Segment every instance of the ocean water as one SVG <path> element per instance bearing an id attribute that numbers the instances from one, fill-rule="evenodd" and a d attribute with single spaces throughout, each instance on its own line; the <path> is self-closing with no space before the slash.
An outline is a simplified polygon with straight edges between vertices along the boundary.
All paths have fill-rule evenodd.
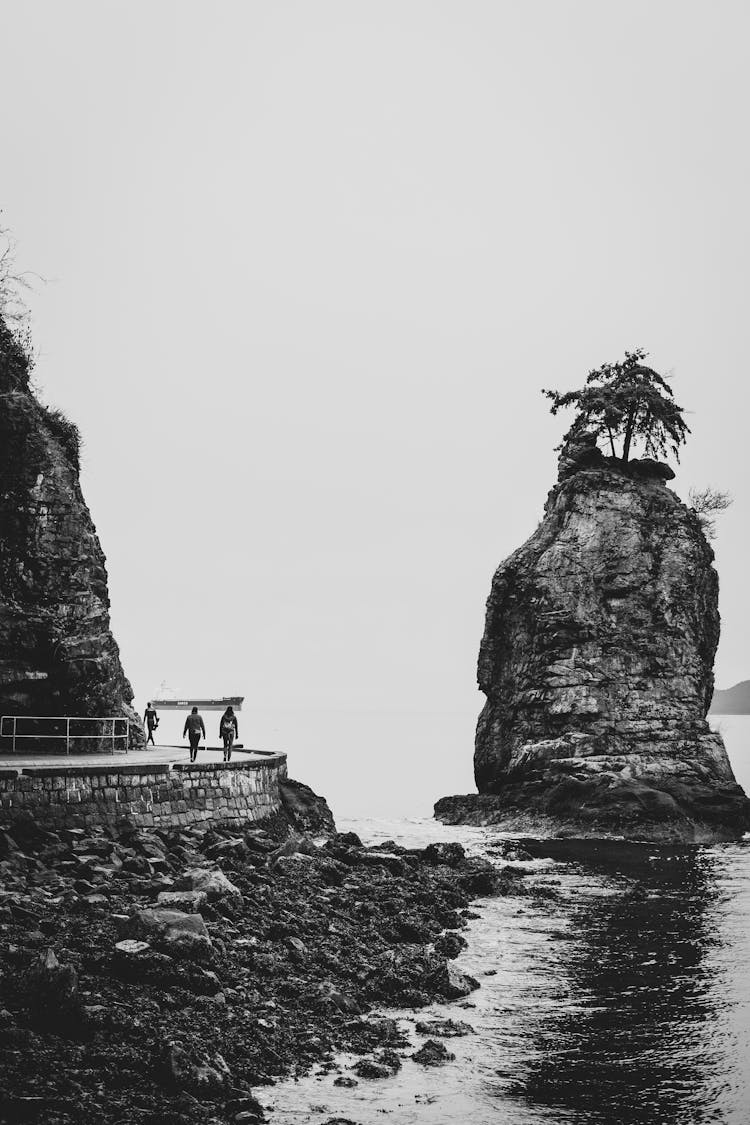
<path id="1" fill-rule="evenodd" d="M 466 935 L 470 944 L 456 963 L 481 981 L 481 988 L 465 1001 L 397 1015 L 416 1048 L 424 1038 L 414 1031 L 416 1019 L 451 1016 L 471 1024 L 475 1034 L 445 1041 L 457 1060 L 437 1069 L 425 1070 L 408 1058 L 396 1078 L 361 1082 L 351 1090 L 333 1086 L 334 1075 L 315 1075 L 261 1092 L 276 1125 L 301 1125 L 337 1117 L 368 1125 L 390 1120 L 399 1125 L 494 1125 L 573 1125 L 746 1125 L 750 1120 L 750 840 L 704 848 L 638 848 L 618 846 L 526 862 L 529 885 L 537 892 L 521 899 L 480 899 Z M 367 843 L 391 838 L 410 847 L 436 839 L 453 839 L 502 865 L 493 847 L 500 835 L 492 829 L 445 827 L 424 816 L 360 817 L 340 818 L 339 828 L 356 830 Z M 738 780 L 750 790 L 750 717 L 718 719 Z M 339 1060 L 345 1072 L 352 1059 Z"/>
<path id="2" fill-rule="evenodd" d="M 434 802 L 442 796 L 475 791 L 472 768 L 474 733 L 478 710 L 436 712 L 338 709 L 258 709 L 251 706 L 239 714 L 240 740 L 248 747 L 287 752 L 289 775 L 308 784 L 325 796 L 337 819 L 431 817 Z M 750 792 L 750 716 L 711 716 L 711 725 L 722 731 L 738 781 Z M 189 753 L 182 732 L 186 713 L 162 711 L 157 744 L 185 746 L 185 758 Z M 209 745 L 219 746 L 219 712 L 204 713 Z"/>
<path id="3" fill-rule="evenodd" d="M 349 709 L 261 709 L 249 707 L 238 715 L 240 739 L 246 747 L 287 752 L 289 775 L 308 784 L 327 799 L 337 818 L 430 816 L 435 800 L 444 795 L 474 790 L 472 767 L 474 731 L 477 712 L 366 711 Z M 186 745 L 182 733 L 186 713 L 162 711 L 156 742 L 165 745 Z M 204 718 L 210 745 L 219 745 L 219 713 L 206 712 Z"/>

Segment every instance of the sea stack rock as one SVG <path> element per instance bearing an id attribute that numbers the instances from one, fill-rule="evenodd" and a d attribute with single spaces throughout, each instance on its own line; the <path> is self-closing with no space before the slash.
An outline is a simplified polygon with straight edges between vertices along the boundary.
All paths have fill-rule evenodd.
<path id="1" fill-rule="evenodd" d="M 548 497 L 543 520 L 529 540 L 499 567 L 492 582 L 479 658 L 478 681 L 487 701 L 478 723 L 474 764 L 479 796 L 445 798 L 436 805 L 436 816 L 448 822 L 494 823 L 508 829 L 577 836 L 621 836 L 651 840 L 711 841 L 738 837 L 750 827 L 750 802 L 736 782 L 720 735 L 710 730 L 705 718 L 713 691 L 713 661 L 719 637 L 718 579 L 712 563 L 714 557 L 697 517 L 664 483 L 674 475 L 669 467 L 650 460 L 627 462 L 605 457 L 585 433 L 562 450 L 559 481 Z"/>
<path id="2" fill-rule="evenodd" d="M 80 488 L 77 429 L 58 412 L 43 408 L 29 388 L 28 359 L 0 317 L 0 715 L 122 716 L 131 719 L 131 748 L 143 745 L 142 727 L 131 705 L 133 692 L 121 666 L 118 647 L 110 631 L 108 590 L 104 555 Z"/>

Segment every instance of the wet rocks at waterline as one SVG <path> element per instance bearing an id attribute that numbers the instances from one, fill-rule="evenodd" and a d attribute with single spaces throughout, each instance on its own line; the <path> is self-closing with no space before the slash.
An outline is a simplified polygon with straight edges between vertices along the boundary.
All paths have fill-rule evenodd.
<path id="1" fill-rule="evenodd" d="M 0 1069 L 7 1104 L 33 1108 L 46 1125 L 117 1122 L 180 1125 L 261 1120 L 262 1087 L 285 1074 L 303 1074 L 315 1065 L 351 1084 L 379 1074 L 393 1075 L 412 1053 L 428 1067 L 450 1062 L 450 1052 L 434 1045 L 436 1039 L 464 1034 L 469 1026 L 459 1021 L 429 1022 L 410 1042 L 397 1021 L 376 1011 L 387 1007 L 420 1009 L 455 998 L 464 1003 L 479 985 L 454 965 L 477 885 L 486 893 L 526 895 L 525 877 L 465 855 L 459 844 L 410 850 L 391 843 L 366 849 L 354 834 L 333 834 L 324 842 L 284 835 L 277 819 L 269 825 L 207 830 L 194 826 L 123 831 L 112 828 L 51 831 L 29 820 L 0 835 Z M 361 1057 L 362 1065 L 343 1067 L 335 1058 L 344 1049 Z"/>

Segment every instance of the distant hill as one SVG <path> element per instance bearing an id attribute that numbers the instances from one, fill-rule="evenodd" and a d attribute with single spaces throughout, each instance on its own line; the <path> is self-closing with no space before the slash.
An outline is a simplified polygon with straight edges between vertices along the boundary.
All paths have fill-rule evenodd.
<path id="1" fill-rule="evenodd" d="M 726 690 L 715 690 L 710 708 L 710 713 L 719 714 L 750 714 L 750 679 L 741 682 Z"/>

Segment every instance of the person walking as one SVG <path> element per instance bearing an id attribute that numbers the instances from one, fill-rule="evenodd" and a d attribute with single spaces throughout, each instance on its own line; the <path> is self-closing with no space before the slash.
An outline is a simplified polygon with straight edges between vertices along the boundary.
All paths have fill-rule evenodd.
<path id="1" fill-rule="evenodd" d="M 150 700 L 144 713 L 144 726 L 148 732 L 146 741 L 146 745 L 150 744 L 155 745 L 154 736 L 154 730 L 159 726 L 159 719 L 156 711 Z"/>
<path id="2" fill-rule="evenodd" d="M 232 706 L 230 704 L 220 719 L 220 736 L 222 737 L 224 746 L 224 762 L 230 762 L 233 743 L 238 736 L 238 722 Z"/>
<path id="3" fill-rule="evenodd" d="M 205 740 L 206 734 L 203 718 L 199 715 L 197 706 L 193 706 L 191 712 L 186 719 L 183 731 L 183 738 L 187 734 L 189 738 L 190 752 L 190 762 L 196 761 L 198 747 L 202 733 Z"/>

